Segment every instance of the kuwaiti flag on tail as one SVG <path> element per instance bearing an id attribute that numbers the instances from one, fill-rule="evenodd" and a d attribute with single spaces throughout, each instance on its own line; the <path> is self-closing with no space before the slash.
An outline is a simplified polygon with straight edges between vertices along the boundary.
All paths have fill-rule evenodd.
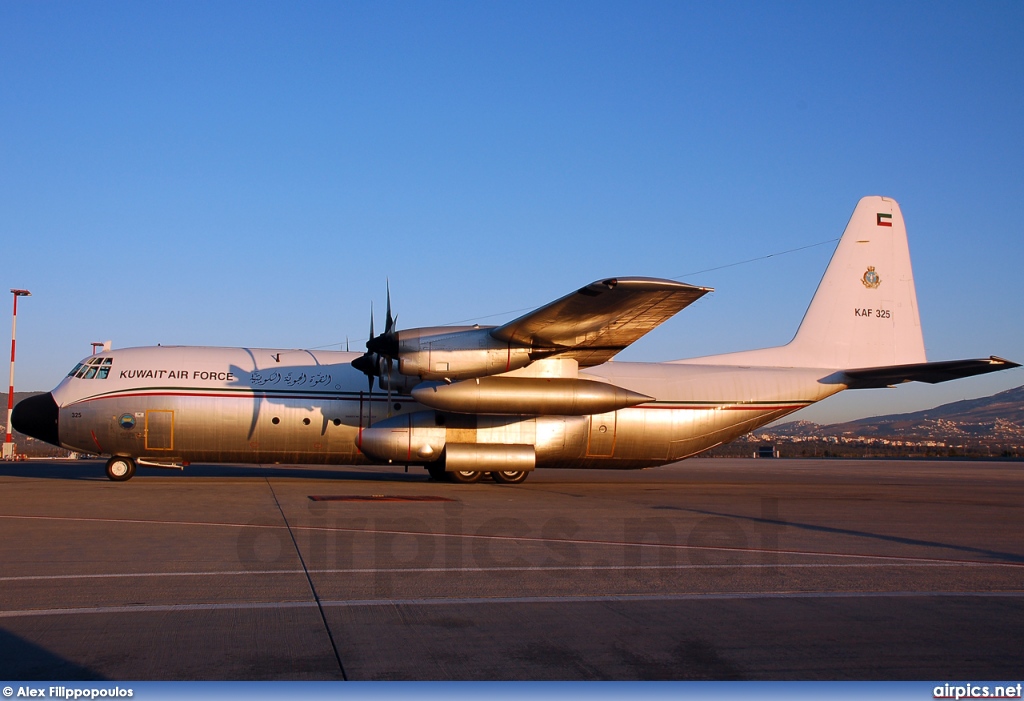
<path id="1" fill-rule="evenodd" d="M 892 227 L 892 213 L 877 213 L 876 221 L 878 226 Z"/>

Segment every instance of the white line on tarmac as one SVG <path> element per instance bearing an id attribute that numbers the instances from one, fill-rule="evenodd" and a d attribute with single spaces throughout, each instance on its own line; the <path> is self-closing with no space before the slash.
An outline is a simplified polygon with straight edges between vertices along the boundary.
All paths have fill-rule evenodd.
<path id="1" fill-rule="evenodd" d="M 309 574 L 424 574 L 537 572 L 648 571 L 675 571 L 729 569 L 838 569 L 891 567 L 908 568 L 955 568 L 1020 567 L 1012 563 L 985 563 L 969 561 L 911 562 L 896 562 L 889 560 L 875 563 L 779 563 L 650 565 L 605 565 L 493 567 L 355 568 L 310 569 Z M 305 572 L 300 569 L 281 569 L 277 570 L 245 570 L 170 572 L 110 573 L 2 576 L 0 582 L 45 581 L 128 578 L 203 577 L 245 577 L 263 575 L 301 575 Z"/>
<path id="2" fill-rule="evenodd" d="M 453 606 L 487 604 L 528 604 L 611 603 L 736 600 L 816 599 L 967 597 L 965 598 L 1024 598 L 1024 591 L 986 592 L 966 592 L 948 591 L 930 592 L 896 591 L 892 592 L 753 592 L 645 595 L 565 596 L 391 599 L 321 601 L 322 607 L 345 608 L 394 606 Z M 0 611 L 0 619 L 26 617 L 89 614 L 155 613 L 181 613 L 207 611 L 317 608 L 315 601 L 290 601 L 286 602 L 238 602 L 199 604 L 112 606 L 69 608 L 12 610 Z"/>
<path id="3" fill-rule="evenodd" d="M 583 539 L 531 537 L 526 536 L 431 532 L 403 530 L 305 526 L 292 526 L 293 530 L 306 531 L 354 533 L 368 535 L 393 535 L 490 540 L 540 544 L 555 543 L 612 547 L 658 548 L 693 551 L 724 552 L 754 554 L 767 554 L 848 559 L 887 560 L 895 562 L 952 563 L 973 562 L 979 564 L 996 564 L 977 560 L 967 561 L 954 559 L 856 553 L 836 553 L 782 549 L 717 546 L 706 546 L 670 543 L 666 544 L 641 542 Z M 222 522 L 198 522 L 165 520 L 121 519 L 86 517 L 65 517 L 0 514 L 0 519 L 13 519 L 124 523 L 162 525 L 206 526 L 287 530 L 285 524 L 249 524 Z M 1024 567 L 1024 563 L 1012 563 L 1004 562 L 999 564 L 1009 567 Z"/>

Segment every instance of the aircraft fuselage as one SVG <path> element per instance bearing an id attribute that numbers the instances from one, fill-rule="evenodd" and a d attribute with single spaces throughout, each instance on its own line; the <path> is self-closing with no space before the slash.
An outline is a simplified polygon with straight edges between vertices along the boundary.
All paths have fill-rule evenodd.
<path id="1" fill-rule="evenodd" d="M 830 373 L 817 369 L 757 369 L 669 363 L 610 363 L 580 371 L 580 378 L 606 382 L 653 397 L 654 401 L 602 414 L 578 416 L 461 414 L 435 411 L 415 402 L 410 396 L 368 390 L 365 376 L 350 365 L 357 353 L 233 348 L 159 347 L 112 350 L 86 359 L 83 366 L 100 368 L 95 374 L 73 372 L 51 393 L 58 408 L 58 442 L 69 449 L 169 463 L 187 462 L 353 464 L 372 462 L 361 449 L 361 433 L 381 424 L 415 432 L 419 424 L 441 431 L 445 443 L 534 445 L 537 467 L 642 468 L 679 460 L 736 437 L 843 389 L 841 384 L 822 384 L 819 380 Z M 412 453 L 398 463 L 421 464 L 429 461 Z"/>

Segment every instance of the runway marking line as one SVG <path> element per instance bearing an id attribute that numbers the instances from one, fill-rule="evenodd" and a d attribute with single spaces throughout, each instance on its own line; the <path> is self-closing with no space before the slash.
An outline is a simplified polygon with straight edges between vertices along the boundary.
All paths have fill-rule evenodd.
<path id="1" fill-rule="evenodd" d="M 522 597 L 439 598 L 320 601 L 319 606 L 334 608 L 465 605 L 503 604 L 640 603 L 645 602 L 814 599 L 893 598 L 1017 598 L 1024 597 L 1024 591 L 990 592 L 914 592 L 898 591 L 892 592 L 753 592 L 688 594 Z M 242 602 L 195 604 L 146 605 L 14 610 L 0 610 L 0 619 L 40 616 L 135 613 L 183 613 L 203 611 L 318 608 L 316 601 L 288 601 L 284 602 Z"/>
<path id="2" fill-rule="evenodd" d="M 308 573 L 321 575 L 338 574 L 413 574 L 543 572 L 636 571 L 671 571 L 733 569 L 844 569 L 890 567 L 934 568 L 951 567 L 985 568 L 990 567 L 1018 567 L 1008 563 L 950 562 L 929 563 L 843 563 L 729 564 L 621 566 L 617 565 L 577 566 L 473 567 L 449 568 L 439 567 L 417 568 L 363 568 L 341 569 L 310 569 Z M 306 573 L 300 569 L 282 570 L 253 570 L 174 572 L 112 573 L 82 574 L 1 576 L 0 582 L 59 581 L 64 580 L 153 578 L 174 577 L 217 577 L 301 575 Z"/>
<path id="3" fill-rule="evenodd" d="M 968 563 L 1024 567 L 1024 563 L 990 562 L 979 560 L 960 560 L 914 556 L 876 555 L 857 553 L 836 553 L 782 549 L 675 544 L 560 538 L 548 538 L 525 536 L 430 532 L 390 529 L 350 528 L 318 526 L 287 526 L 283 524 L 248 524 L 225 522 L 204 522 L 146 519 L 124 519 L 89 517 L 74 517 L 0 514 L 0 519 L 144 524 L 149 525 L 209 526 L 216 527 L 265 529 L 355 533 L 370 535 L 382 534 L 427 537 L 478 539 L 530 543 L 556 543 L 613 547 L 662 548 L 691 551 L 725 552 L 755 554 L 768 554 L 851 559 L 888 560 L 899 562 Z"/>
<path id="4" fill-rule="evenodd" d="M 1015 568 L 1021 566 L 1013 563 L 982 563 L 969 561 L 913 562 L 907 563 L 887 561 L 876 563 L 775 563 L 651 565 L 607 565 L 495 567 L 355 568 L 308 569 L 309 574 L 327 575 L 334 574 L 415 574 L 538 572 L 639 571 L 673 571 L 729 569 L 845 569 L 889 567 L 916 568 L 964 567 L 971 568 L 1006 567 Z M 0 582 L 16 582 L 127 578 L 267 576 L 276 575 L 303 575 L 307 571 L 300 569 L 281 569 L 277 570 L 237 570 L 174 572 L 100 573 L 50 575 L 28 575 L 0 576 Z"/>

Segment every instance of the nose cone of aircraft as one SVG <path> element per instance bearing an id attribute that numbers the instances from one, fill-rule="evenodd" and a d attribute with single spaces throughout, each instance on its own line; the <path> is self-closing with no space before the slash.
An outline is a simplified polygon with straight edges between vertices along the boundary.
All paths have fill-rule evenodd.
<path id="1" fill-rule="evenodd" d="M 59 446 L 58 431 L 58 407 L 51 393 L 46 393 L 24 399 L 14 407 L 11 422 L 14 429 L 24 434 L 54 445 Z"/>

